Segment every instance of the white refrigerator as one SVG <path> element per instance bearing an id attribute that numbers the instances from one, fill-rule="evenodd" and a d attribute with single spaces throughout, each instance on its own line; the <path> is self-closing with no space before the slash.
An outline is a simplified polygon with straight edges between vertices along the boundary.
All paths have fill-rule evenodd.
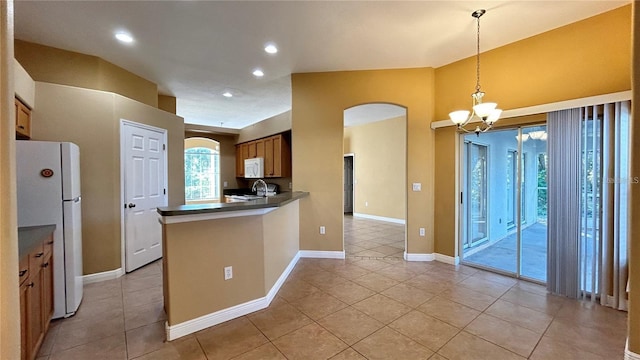
<path id="1" fill-rule="evenodd" d="M 36 141 L 16 141 L 18 227 L 55 224 L 53 251 L 54 300 L 54 318 L 68 317 L 75 314 L 81 302 L 83 294 L 82 241 L 80 177 L 80 160 L 79 147 L 73 143 Z"/>

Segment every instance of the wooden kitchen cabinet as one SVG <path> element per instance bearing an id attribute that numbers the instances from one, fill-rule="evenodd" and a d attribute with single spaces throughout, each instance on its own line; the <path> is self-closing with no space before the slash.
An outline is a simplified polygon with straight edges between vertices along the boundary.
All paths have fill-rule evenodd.
<path id="1" fill-rule="evenodd" d="M 251 158 L 260 157 L 264 158 L 264 178 L 291 177 L 291 152 L 288 137 L 283 134 L 279 134 L 249 142 L 236 145 L 236 177 L 244 177 L 244 160 Z"/>
<path id="2" fill-rule="evenodd" d="M 21 257 L 19 265 L 21 336 L 21 359 L 31 360 L 35 358 L 44 338 L 53 314 L 53 270 L 52 255 L 53 233 L 45 238 L 40 240 L 32 246 L 27 254 Z"/>
<path id="3" fill-rule="evenodd" d="M 16 139 L 30 139 L 31 135 L 31 110 L 19 100 L 20 99 L 15 98 L 15 107 L 16 117 L 15 121 Z"/>
<path id="4" fill-rule="evenodd" d="M 248 157 L 246 158 L 253 158 L 257 157 L 257 145 L 255 141 L 250 141 L 252 142 L 247 143 L 248 149 Z"/>
<path id="5" fill-rule="evenodd" d="M 236 177 L 244 177 L 244 158 L 242 153 L 242 149 L 241 145 L 236 145 Z"/>
<path id="6" fill-rule="evenodd" d="M 291 177 L 291 154 L 289 145 L 286 137 L 280 134 L 268 138 L 269 142 L 265 142 L 265 167 L 265 177 Z"/>
<path id="7" fill-rule="evenodd" d="M 256 151 L 256 156 L 254 157 L 260 157 L 265 158 L 265 143 L 264 139 L 260 139 L 255 141 Z"/>
<path id="8" fill-rule="evenodd" d="M 42 304 L 42 308 L 44 323 L 44 332 L 46 333 L 51 319 L 53 315 L 54 307 L 53 300 L 54 302 L 53 293 L 53 258 L 52 253 L 53 239 L 51 238 L 44 241 L 44 253 L 45 253 L 42 265 L 42 287 L 43 291 Z"/>

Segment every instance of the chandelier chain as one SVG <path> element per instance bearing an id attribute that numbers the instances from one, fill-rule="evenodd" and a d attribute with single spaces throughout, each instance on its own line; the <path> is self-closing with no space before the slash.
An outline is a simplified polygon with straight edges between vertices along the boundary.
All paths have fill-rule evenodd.
<path id="1" fill-rule="evenodd" d="M 477 51 L 476 58 L 477 62 L 476 71 L 477 73 L 476 92 L 480 92 L 481 87 L 480 82 L 480 16 L 479 16 L 475 19 L 477 19 Z"/>

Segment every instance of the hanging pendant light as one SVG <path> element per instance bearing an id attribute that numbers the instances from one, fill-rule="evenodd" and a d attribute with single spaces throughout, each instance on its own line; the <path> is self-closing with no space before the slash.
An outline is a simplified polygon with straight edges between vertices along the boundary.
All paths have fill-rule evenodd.
<path id="1" fill-rule="evenodd" d="M 480 80 L 480 17 L 486 13 L 486 10 L 481 9 L 473 12 L 471 16 L 477 19 L 477 49 L 476 60 L 477 64 L 476 69 L 476 84 L 475 91 L 472 95 L 472 111 L 464 110 L 452 111 L 449 115 L 452 122 L 457 125 L 458 130 L 467 133 L 475 132 L 479 137 L 479 134 L 488 131 L 499 118 L 501 114 L 502 110 L 497 108 L 497 103 L 489 102 L 483 102 L 483 98 L 485 93 L 481 91 Z M 481 124 L 476 126 L 474 130 L 469 130 L 465 129 L 466 125 L 476 118 L 481 121 Z"/>

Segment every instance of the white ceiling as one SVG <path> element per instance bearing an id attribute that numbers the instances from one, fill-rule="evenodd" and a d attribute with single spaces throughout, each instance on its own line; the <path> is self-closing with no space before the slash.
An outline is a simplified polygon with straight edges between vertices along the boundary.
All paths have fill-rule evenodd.
<path id="1" fill-rule="evenodd" d="M 483 51 L 501 46 L 630 3 L 626 1 L 523 1 L 498 1 L 15 1 L 15 38 L 101 57 L 158 84 L 160 93 L 176 96 L 178 115 L 184 117 L 186 123 L 238 129 L 291 109 L 290 73 L 441 66 L 475 54 L 475 21 L 470 14 L 481 7 L 489 11 L 481 19 L 481 46 Z M 129 31 L 135 38 L 134 44 L 124 45 L 114 40 L 113 33 L 119 30 Z M 275 42 L 281 51 L 275 56 L 264 53 L 264 43 Z M 256 80 L 250 72 L 260 66 L 265 72 L 264 78 Z M 220 96 L 226 89 L 236 93 L 232 99 Z"/>

